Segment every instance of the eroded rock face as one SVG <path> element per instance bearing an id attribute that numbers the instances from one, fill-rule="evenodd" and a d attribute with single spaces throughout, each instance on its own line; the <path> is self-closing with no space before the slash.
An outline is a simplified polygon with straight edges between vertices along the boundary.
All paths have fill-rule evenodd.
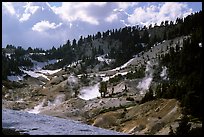
<path id="1" fill-rule="evenodd" d="M 109 129 L 114 126 L 119 126 L 120 122 L 119 124 L 119 121 L 118 121 L 121 115 L 119 113 L 115 112 L 111 112 L 107 113 L 101 116 L 94 121 L 93 126 L 95 126 Z"/>
<path id="2" fill-rule="evenodd" d="M 173 128 L 177 128 L 178 124 L 177 120 L 181 117 L 181 108 L 179 107 L 179 103 L 177 100 L 173 99 L 159 99 L 157 100 L 156 100 L 144 103 L 144 104 L 132 106 L 126 109 L 120 109 L 116 111 L 112 111 L 101 114 L 95 117 L 93 121 L 93 125 L 100 127 L 107 128 L 105 129 L 110 129 L 114 128 L 118 131 L 130 134 L 137 134 L 135 135 L 142 134 L 158 134 L 167 135 L 169 132 L 169 126 L 172 125 L 177 125 Z"/>

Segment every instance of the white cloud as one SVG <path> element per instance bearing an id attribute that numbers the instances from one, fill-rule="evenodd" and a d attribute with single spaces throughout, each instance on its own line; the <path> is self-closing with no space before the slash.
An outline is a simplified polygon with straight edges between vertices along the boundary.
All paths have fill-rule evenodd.
<path id="1" fill-rule="evenodd" d="M 128 26 L 126 19 L 127 21 L 127 17 L 131 16 L 123 9 L 122 8 L 118 8 L 122 6 L 119 6 L 120 4 L 117 3 L 116 7 L 117 6 L 118 6 L 117 8 L 113 9 L 113 11 L 109 16 L 105 18 L 105 21 L 108 22 L 112 23 L 114 21 L 120 21 L 126 26 Z M 126 6 L 123 7 L 128 8 L 126 7 L 127 5 L 132 6 L 134 4 L 130 5 L 132 4 L 126 4 Z"/>
<path id="2" fill-rule="evenodd" d="M 171 16 L 179 15 L 180 16 L 182 9 L 185 9 L 186 8 L 186 4 L 185 3 L 171 2 L 166 2 L 160 9 L 160 14 L 163 15 L 169 14 Z"/>
<path id="3" fill-rule="evenodd" d="M 27 21 L 30 17 L 32 15 L 41 7 L 37 6 L 34 6 L 35 3 L 31 2 L 3 2 L 2 10 L 4 11 L 1 12 L 5 13 L 6 12 L 2 12 L 5 11 L 11 15 L 13 15 L 18 18 L 19 21 L 22 22 Z"/>
<path id="4" fill-rule="evenodd" d="M 53 7 L 50 6 L 56 14 L 60 16 L 62 20 L 70 22 L 77 21 L 81 21 L 89 23 L 93 25 L 99 25 L 99 21 L 98 18 L 93 15 L 93 12 L 98 12 L 96 11 L 92 11 L 93 6 L 94 7 L 102 8 L 108 3 L 104 2 L 81 2 L 83 3 L 75 2 L 64 2 L 63 1 L 62 6 L 58 7 L 53 6 Z"/>
<path id="5" fill-rule="evenodd" d="M 116 14 L 112 14 L 106 18 L 105 17 L 105 21 L 110 22 L 111 22 L 118 19 L 118 16 Z"/>
<path id="6" fill-rule="evenodd" d="M 25 7 L 25 12 L 33 14 L 37 11 L 37 9 L 41 8 L 38 6 L 33 6 L 31 2 L 28 2 L 27 5 L 23 6 Z"/>
<path id="7" fill-rule="evenodd" d="M 193 13 L 193 9 L 191 8 L 189 8 L 189 10 L 187 12 L 183 13 L 183 17 L 185 17 Z"/>
<path id="8" fill-rule="evenodd" d="M 119 9 L 126 9 L 130 7 L 132 7 L 138 5 L 138 2 L 118 2 L 117 5 Z"/>
<path id="9" fill-rule="evenodd" d="M 74 6 L 77 8 L 87 8 L 91 6 L 99 6 L 99 7 L 103 6 L 108 2 L 84 2 L 80 3 L 78 2 L 74 2 L 70 4 L 76 5 Z"/>
<path id="10" fill-rule="evenodd" d="M 33 6 L 31 2 L 26 2 L 28 3 L 24 6 L 22 6 L 26 9 L 25 10 L 20 19 L 18 20 L 21 22 L 27 21 L 30 17 L 30 16 L 36 12 L 40 7 L 38 6 Z"/>
<path id="11" fill-rule="evenodd" d="M 139 23 L 143 25 L 144 24 L 148 24 L 151 20 L 155 19 L 156 15 L 155 11 L 154 13 L 154 9 L 153 7 L 145 8 L 147 9 L 140 7 L 135 9 L 133 14 L 128 17 L 128 22 L 132 24 L 134 24 Z"/>
<path id="12" fill-rule="evenodd" d="M 93 25 L 99 25 L 99 20 L 98 22 L 97 18 L 95 18 L 91 16 L 90 16 L 87 14 L 86 13 L 85 9 L 84 11 L 82 10 L 80 11 L 79 11 L 75 14 L 76 16 L 75 15 L 74 20 L 77 19 L 75 20 L 80 19 L 82 21 L 87 22 Z M 71 21 L 73 21 L 72 19 Z"/>
<path id="13" fill-rule="evenodd" d="M 49 29 L 55 29 L 61 26 L 62 24 L 63 23 L 59 23 L 57 26 L 55 23 L 49 23 L 49 21 L 43 21 L 36 23 L 32 28 L 33 32 L 34 31 L 42 32 L 45 31 Z"/>
<path id="14" fill-rule="evenodd" d="M 24 21 L 28 20 L 31 14 L 27 13 L 24 13 L 20 19 L 19 20 L 20 22 L 24 22 Z"/>
<path id="15" fill-rule="evenodd" d="M 154 3 L 150 2 L 149 4 L 145 3 L 141 3 L 121 2 L 122 3 L 114 2 L 69 2 L 58 4 L 61 6 L 50 6 L 48 2 L 34 2 L 30 3 L 22 2 L 15 2 L 9 3 L 3 2 L 2 7 L 2 45 L 13 44 L 16 46 L 22 45 L 24 47 L 40 47 L 48 49 L 53 46 L 57 47 L 67 41 L 67 39 L 71 40 L 80 38 L 81 35 L 85 37 L 88 35 L 92 35 L 97 33 L 97 31 L 101 31 L 101 32 L 112 29 L 121 28 L 130 24 L 133 25 L 146 25 L 150 23 L 155 23 L 159 24 L 162 20 L 170 20 L 174 19 L 178 16 L 184 17 L 192 13 L 193 9 L 189 8 L 188 3 Z"/>
<path id="16" fill-rule="evenodd" d="M 102 20 L 110 23 L 117 20 L 119 21 L 121 17 L 118 16 L 122 16 L 115 12 L 123 12 L 123 17 L 126 13 L 128 16 L 128 13 L 124 11 L 129 7 L 133 7 L 139 4 L 137 3 L 139 2 L 80 2 L 82 3 L 76 2 L 63 2 L 61 6 L 57 7 L 56 6 L 52 6 L 48 3 L 47 3 L 52 10 L 58 15 L 60 16 L 62 20 L 66 22 L 70 22 L 79 21 L 86 22 L 92 25 L 100 25 L 100 23 Z"/>
<path id="17" fill-rule="evenodd" d="M 14 8 L 12 2 L 3 2 L 2 4 L 4 5 L 2 6 L 6 8 L 6 11 L 8 11 L 8 13 L 12 14 L 10 15 L 15 15 L 15 13 L 16 13 Z M 3 9 L 2 8 L 2 10 L 3 10 Z"/>
<path id="18" fill-rule="evenodd" d="M 69 27 L 71 28 L 73 24 L 71 23 L 69 23 Z"/>
<path id="19" fill-rule="evenodd" d="M 121 19 L 120 22 L 121 22 L 126 26 L 130 26 L 130 24 L 128 24 L 125 22 L 126 21 Z"/>
<path id="20" fill-rule="evenodd" d="M 133 14 L 128 17 L 128 22 L 133 25 L 139 24 L 140 25 L 146 25 L 146 26 L 152 23 L 156 23 L 158 24 L 163 21 L 166 20 L 174 20 L 178 17 L 182 18 L 192 13 L 192 9 L 190 9 L 188 8 L 186 3 L 172 2 L 167 2 L 162 5 L 154 6 L 156 5 L 149 5 L 146 7 L 140 7 L 135 9 L 133 13 Z"/>

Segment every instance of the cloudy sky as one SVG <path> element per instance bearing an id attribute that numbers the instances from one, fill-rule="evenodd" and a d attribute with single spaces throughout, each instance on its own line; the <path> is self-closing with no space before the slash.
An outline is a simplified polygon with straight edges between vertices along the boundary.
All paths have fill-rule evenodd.
<path id="1" fill-rule="evenodd" d="M 8 44 L 12 44 L 16 46 L 21 46 L 25 48 L 31 47 L 34 48 L 39 47 L 37 48 L 49 49 L 53 46 L 58 47 L 63 44 L 68 40 L 73 40 L 74 38 L 78 40 L 80 36 L 85 36 L 85 37 L 89 34 L 93 35 L 99 31 L 103 32 L 109 29 L 113 29 L 128 26 L 138 25 L 142 26 L 151 24 L 151 23 L 160 25 L 160 22 L 166 20 L 174 20 L 178 17 L 184 17 L 190 14 L 202 9 L 202 2 L 31 2 L 2 2 L 2 47 L 4 47 Z"/>

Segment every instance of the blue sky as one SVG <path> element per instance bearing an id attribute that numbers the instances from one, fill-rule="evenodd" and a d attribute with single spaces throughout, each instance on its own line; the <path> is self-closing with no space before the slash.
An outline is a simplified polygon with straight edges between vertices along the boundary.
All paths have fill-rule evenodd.
<path id="1" fill-rule="evenodd" d="M 140 25 L 140 26 L 152 24 L 160 24 L 161 21 L 168 20 L 174 20 L 178 17 L 182 18 L 194 12 L 202 10 L 202 2 L 2 2 L 2 47 L 4 47 L 8 44 L 12 44 L 16 46 L 21 46 L 24 48 L 32 47 L 33 48 L 39 47 L 37 48 L 49 49 L 53 46 L 58 47 L 63 44 L 68 40 L 79 39 L 80 36 L 84 36 L 96 34 L 99 31 L 103 32 L 109 29 L 121 28 L 127 26 Z"/>

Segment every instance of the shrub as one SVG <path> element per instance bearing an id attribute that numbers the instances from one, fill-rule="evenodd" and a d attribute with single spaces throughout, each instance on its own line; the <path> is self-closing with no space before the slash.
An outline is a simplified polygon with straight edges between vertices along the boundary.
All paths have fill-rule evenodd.
<path id="1" fill-rule="evenodd" d="M 129 101 L 134 101 L 134 98 L 130 97 L 127 97 L 126 100 Z"/>

